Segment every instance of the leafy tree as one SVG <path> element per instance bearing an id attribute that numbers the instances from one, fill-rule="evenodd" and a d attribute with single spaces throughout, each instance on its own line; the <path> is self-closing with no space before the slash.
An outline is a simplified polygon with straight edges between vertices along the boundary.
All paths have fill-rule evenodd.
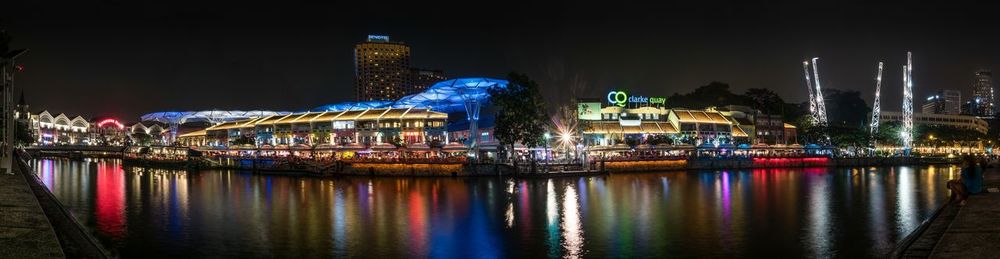
<path id="1" fill-rule="evenodd" d="M 151 144 L 153 137 L 149 134 L 143 132 L 139 132 L 137 133 L 133 133 L 131 136 L 132 142 L 137 145 L 143 146 L 147 146 Z"/>
<path id="2" fill-rule="evenodd" d="M 810 115 L 802 115 L 795 120 L 794 124 L 797 128 L 797 133 L 800 138 L 802 143 L 818 143 L 821 141 L 825 141 L 825 129 L 816 123 L 815 119 Z"/>
<path id="3" fill-rule="evenodd" d="M 858 127 L 836 126 L 828 126 L 826 129 L 830 137 L 830 143 L 842 149 L 859 151 L 868 147 L 870 142 L 870 136 L 869 132 Z"/>
<path id="4" fill-rule="evenodd" d="M 509 152 L 513 153 L 515 144 L 519 142 L 528 147 L 538 147 L 545 143 L 544 135 L 547 118 L 545 111 L 545 105 L 537 83 L 524 74 L 512 72 L 508 76 L 508 86 L 504 88 L 494 87 L 488 89 L 492 102 L 497 109 L 494 133 L 498 141 L 503 145 L 510 147 Z M 516 165 L 516 159 L 513 159 Z"/>
<path id="5" fill-rule="evenodd" d="M 897 145 L 901 144 L 901 140 L 900 135 L 902 131 L 902 123 L 898 121 L 890 121 L 892 122 L 881 123 L 878 128 L 879 128 L 878 132 L 874 135 L 874 140 L 881 144 L 891 145 L 893 144 Z"/>
<path id="6" fill-rule="evenodd" d="M 702 109 L 711 106 L 728 105 L 732 104 L 739 105 L 744 105 L 748 104 L 747 97 L 740 95 L 733 94 L 730 90 L 730 86 L 725 83 L 713 81 L 707 85 L 701 86 L 690 93 L 684 94 L 675 93 L 667 99 L 667 103 L 674 107 L 681 107 L 693 109 Z"/>
<path id="7" fill-rule="evenodd" d="M 750 106 L 767 114 L 780 114 L 784 108 L 783 106 L 786 104 L 778 94 L 766 88 L 749 88 L 744 95 L 749 102 Z"/>
<path id="8" fill-rule="evenodd" d="M 871 111 L 866 102 L 861 97 L 860 91 L 845 91 L 837 89 L 823 89 L 824 94 L 828 123 L 834 126 L 838 126 L 859 127 L 864 125 L 868 120 L 867 116 Z"/>
<path id="9" fill-rule="evenodd" d="M 27 121 L 18 120 L 16 125 L 15 138 L 15 144 L 22 147 L 24 146 L 28 146 L 36 142 L 37 138 L 36 133 L 32 131 Z"/>

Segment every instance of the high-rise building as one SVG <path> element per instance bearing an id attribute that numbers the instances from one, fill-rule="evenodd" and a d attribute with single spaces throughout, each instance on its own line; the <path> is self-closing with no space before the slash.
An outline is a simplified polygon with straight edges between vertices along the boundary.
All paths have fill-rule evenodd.
<path id="1" fill-rule="evenodd" d="M 978 101 L 978 110 L 973 112 L 973 115 L 984 117 L 992 117 L 995 113 L 995 101 L 994 90 L 992 84 L 992 74 L 990 70 L 983 69 L 976 71 L 973 83 L 973 101 Z"/>
<path id="2" fill-rule="evenodd" d="M 927 99 L 928 101 L 922 106 L 921 113 L 928 114 L 937 114 L 939 110 L 940 106 L 940 102 L 937 102 L 936 96 L 931 96 Z"/>
<path id="3" fill-rule="evenodd" d="M 366 41 L 355 45 L 355 81 L 358 101 L 385 100 L 395 100 L 407 93 L 405 89 L 411 85 L 409 73 L 410 47 L 401 42 L 391 42 L 388 36 L 380 35 L 369 35 Z"/>
<path id="4" fill-rule="evenodd" d="M 922 113 L 935 114 L 949 114 L 956 115 L 962 113 L 961 102 L 961 92 L 954 90 L 940 90 L 935 94 L 927 97 L 927 101 L 922 108 Z"/>
<path id="5" fill-rule="evenodd" d="M 410 85 L 406 91 L 406 95 L 420 92 L 424 90 L 431 85 L 438 82 L 447 80 L 447 78 L 442 70 L 431 70 L 415 68 L 410 68 Z"/>

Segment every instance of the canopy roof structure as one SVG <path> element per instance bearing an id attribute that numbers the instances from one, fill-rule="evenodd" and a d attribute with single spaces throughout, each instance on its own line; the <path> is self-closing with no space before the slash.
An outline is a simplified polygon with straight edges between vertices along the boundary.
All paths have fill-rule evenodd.
<path id="1" fill-rule="evenodd" d="M 346 102 L 334 104 L 326 105 L 315 108 L 309 111 L 317 112 L 328 111 L 350 111 L 372 109 L 384 108 L 389 106 L 394 102 L 388 101 L 367 101 L 363 102 Z"/>
<path id="2" fill-rule="evenodd" d="M 172 112 L 159 112 L 146 114 L 140 117 L 142 121 L 155 121 L 173 125 L 191 122 L 208 122 L 214 124 L 251 118 L 256 118 L 270 116 L 291 114 L 288 112 L 264 111 L 259 110 L 247 111 L 231 110 L 233 111 L 215 110 L 209 110 L 207 111 L 194 111 Z"/>
<path id="3" fill-rule="evenodd" d="M 312 111 L 334 111 L 357 110 L 385 108 L 426 108 L 436 111 L 448 113 L 465 111 L 465 101 L 473 100 L 483 103 L 490 101 L 487 89 L 493 87 L 507 87 L 508 81 L 481 77 L 473 78 L 456 78 L 435 83 L 422 92 L 406 96 L 394 102 L 388 101 L 348 102 L 322 106 L 312 109 Z"/>

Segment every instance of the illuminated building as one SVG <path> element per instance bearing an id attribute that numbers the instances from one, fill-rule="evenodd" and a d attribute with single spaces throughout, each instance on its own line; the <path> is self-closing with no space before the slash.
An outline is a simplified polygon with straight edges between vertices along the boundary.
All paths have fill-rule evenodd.
<path id="1" fill-rule="evenodd" d="M 410 68 L 409 75 L 410 76 L 409 85 L 405 91 L 407 95 L 408 94 L 418 93 L 425 90 L 428 87 L 438 82 L 447 80 L 447 78 L 442 70 L 431 70 L 415 68 Z"/>
<path id="2" fill-rule="evenodd" d="M 410 52 L 410 47 L 401 42 L 391 42 L 388 36 L 378 35 L 369 35 L 366 41 L 356 45 L 354 50 L 355 72 L 355 81 L 358 101 L 389 100 L 394 100 L 406 94 L 407 88 L 411 85 L 409 72 Z"/>
<path id="3" fill-rule="evenodd" d="M 127 127 L 129 140 L 134 145 L 148 146 L 153 145 L 167 145 L 171 144 L 170 138 L 171 138 L 169 127 L 169 125 L 165 123 L 154 121 L 148 121 L 136 123 Z"/>
<path id="4" fill-rule="evenodd" d="M 783 116 L 775 114 L 766 114 L 760 111 L 747 106 L 737 105 L 729 105 L 715 109 L 722 113 L 726 118 L 733 122 L 734 131 L 741 130 L 749 134 L 748 141 L 749 144 L 758 145 L 765 145 L 788 144 L 795 143 L 794 137 L 790 138 L 786 136 L 788 131 L 784 122 Z M 739 137 L 734 137 L 734 139 L 739 139 Z M 794 127 L 790 130 L 794 131 Z"/>
<path id="5" fill-rule="evenodd" d="M 652 136 L 663 135 L 673 139 L 675 144 L 699 145 L 704 144 L 717 145 L 733 145 L 735 138 L 749 138 L 748 134 L 733 121 L 721 112 L 713 109 L 700 110 L 674 109 L 664 108 L 666 98 L 629 95 L 626 91 L 615 90 L 608 93 L 606 100 L 579 100 L 577 116 L 585 125 L 583 132 L 585 144 L 592 146 L 612 146 L 624 144 L 627 139 L 636 139 L 643 143 Z"/>
<path id="6" fill-rule="evenodd" d="M 282 115 L 289 114 L 289 112 L 283 112 L 256 110 L 247 111 L 235 110 L 206 110 L 202 111 L 187 111 L 179 112 L 175 111 L 150 113 L 141 116 L 141 122 L 145 122 L 148 124 L 155 122 L 163 124 L 168 132 L 167 138 L 162 142 L 167 143 L 173 143 L 177 135 L 187 133 L 191 131 L 203 129 L 208 126 L 231 121 L 277 115 Z"/>
<path id="7" fill-rule="evenodd" d="M 922 107 L 922 112 L 929 114 L 947 114 L 956 115 L 961 114 L 961 92 L 954 90 L 940 90 L 935 94 L 927 97 L 926 102 Z"/>
<path id="8" fill-rule="evenodd" d="M 89 132 L 89 141 L 91 145 L 119 146 L 125 145 L 128 139 L 128 132 L 126 129 L 125 125 L 118 120 L 113 118 L 97 118 L 92 120 L 91 126 Z"/>
<path id="9" fill-rule="evenodd" d="M 230 119 L 207 128 L 178 135 L 177 142 L 189 146 L 205 146 L 209 148 L 264 148 L 273 149 L 332 149 L 337 148 L 364 149 L 391 143 L 411 147 L 446 145 L 450 142 L 463 141 L 465 145 L 474 148 L 480 146 L 488 152 L 495 150 L 496 143 L 492 136 L 492 108 L 487 90 L 492 87 L 506 87 L 507 81 L 488 78 L 458 78 L 435 83 L 421 92 L 403 97 L 394 101 L 371 101 L 338 103 L 317 107 L 307 112 L 289 113 L 277 113 L 252 118 Z M 481 138 L 452 138 L 457 133 Z M 144 121 L 158 116 L 146 115 Z M 482 113 L 484 125 L 479 124 Z"/>
<path id="10" fill-rule="evenodd" d="M 211 146 L 284 147 L 306 147 L 311 148 L 323 145 L 330 147 L 358 144 L 366 146 L 372 146 L 384 143 L 393 143 L 403 145 L 437 142 L 442 144 L 446 142 L 445 125 L 448 114 L 419 108 L 379 108 L 374 109 L 313 112 L 307 112 L 224 123 L 207 128 L 205 133 L 207 145 Z"/>
<path id="11" fill-rule="evenodd" d="M 37 131 L 37 144 L 42 145 L 86 145 L 90 144 L 89 133 L 90 123 L 79 115 L 71 118 L 66 115 L 61 113 L 53 117 L 48 111 L 44 111 L 36 115 L 32 115 L 33 126 Z"/>
<path id="12" fill-rule="evenodd" d="M 994 90 L 992 84 L 992 74 L 990 70 L 982 69 L 983 70 L 976 71 L 973 83 L 973 100 L 977 101 L 976 110 L 969 112 L 975 116 L 984 117 L 990 117 L 994 116 L 995 110 L 995 101 Z"/>
<path id="13" fill-rule="evenodd" d="M 988 123 L 984 120 L 974 116 L 962 115 L 936 114 L 915 113 L 913 118 L 914 124 L 917 125 L 944 126 L 975 130 L 984 134 L 988 131 L 989 127 Z M 902 113 L 898 112 L 889 112 L 883 111 L 880 115 L 880 120 L 883 122 L 902 121 Z"/>

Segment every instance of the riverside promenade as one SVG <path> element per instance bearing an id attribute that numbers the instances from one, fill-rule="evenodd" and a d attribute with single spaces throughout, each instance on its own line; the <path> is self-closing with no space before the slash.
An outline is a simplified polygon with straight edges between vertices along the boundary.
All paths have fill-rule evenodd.
<path id="1" fill-rule="evenodd" d="M 935 219 L 929 222 L 924 230 L 917 236 L 913 243 L 897 256 L 901 258 L 1000 258 L 1000 202 L 1000 192 L 988 192 L 987 190 L 1000 187 L 1000 168 L 990 168 L 984 171 L 984 193 L 970 196 L 966 206 L 958 206 L 957 202 L 945 205 Z"/>
<path id="2" fill-rule="evenodd" d="M 13 174 L 0 174 L 0 257 L 9 258 L 65 258 L 63 252 L 52 225 L 43 210 L 38 200 L 26 181 L 24 173 L 15 163 Z"/>

